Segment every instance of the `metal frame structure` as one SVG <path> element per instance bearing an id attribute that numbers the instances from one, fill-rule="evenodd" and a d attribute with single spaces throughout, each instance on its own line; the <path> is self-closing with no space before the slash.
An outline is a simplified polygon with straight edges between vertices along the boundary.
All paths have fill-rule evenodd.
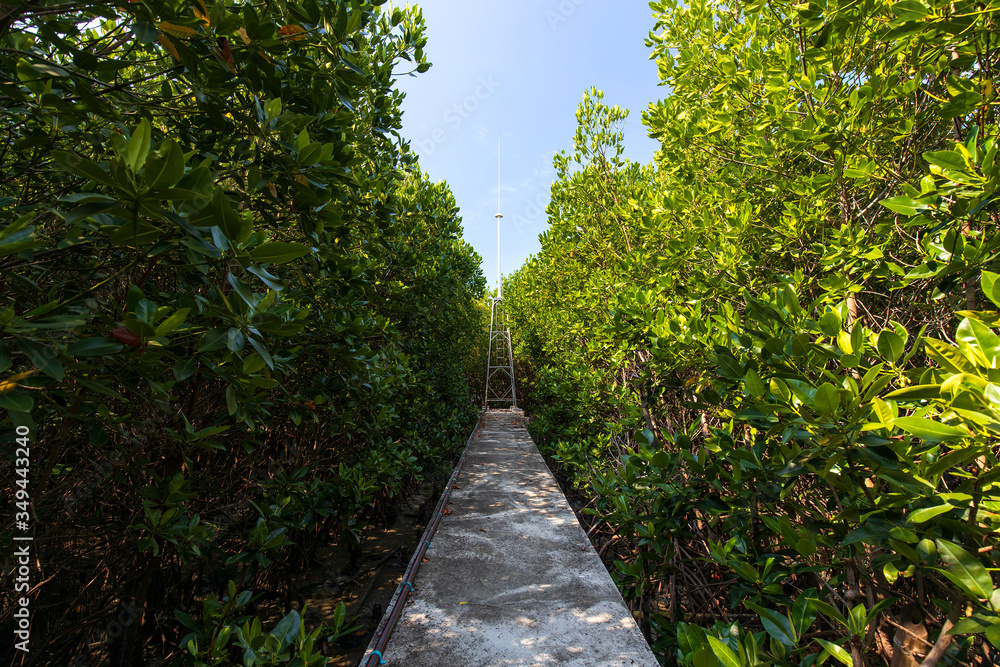
<path id="1" fill-rule="evenodd" d="M 492 302 L 484 406 L 488 410 L 491 403 L 509 403 L 512 408 L 517 408 L 516 390 L 514 378 L 512 347 L 510 332 L 507 322 L 507 316 L 502 307 L 502 298 L 494 297 Z"/>
<path id="2" fill-rule="evenodd" d="M 498 211 L 495 217 L 497 221 L 497 296 L 492 299 L 491 317 L 488 349 L 484 408 L 488 410 L 491 402 L 510 403 L 512 408 L 517 408 L 513 363 L 512 345 L 507 315 L 502 309 L 502 275 L 500 267 L 501 236 L 500 223 L 503 216 L 500 210 L 500 137 L 498 137 L 498 185 L 497 189 Z"/>

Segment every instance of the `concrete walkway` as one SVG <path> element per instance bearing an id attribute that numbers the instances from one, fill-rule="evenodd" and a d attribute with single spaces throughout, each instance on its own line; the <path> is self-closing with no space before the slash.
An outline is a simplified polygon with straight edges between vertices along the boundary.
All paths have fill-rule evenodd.
<path id="1" fill-rule="evenodd" d="M 611 579 L 523 425 L 520 411 L 489 411 L 469 446 L 467 459 L 446 514 L 431 541 L 432 547 L 416 575 L 414 597 L 390 639 L 384 657 L 387 665 L 412 667 L 467 666 L 654 666 L 658 664 Z"/>

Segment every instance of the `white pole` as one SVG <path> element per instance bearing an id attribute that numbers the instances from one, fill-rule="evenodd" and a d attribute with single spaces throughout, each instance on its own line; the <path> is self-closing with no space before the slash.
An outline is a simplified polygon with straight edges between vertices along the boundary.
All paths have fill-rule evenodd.
<path id="1" fill-rule="evenodd" d="M 498 277 L 497 286 L 497 297 L 501 298 L 501 240 L 500 221 L 503 216 L 500 212 L 500 186 L 501 182 L 500 177 L 500 145 L 501 137 L 498 136 L 498 211 L 496 215 L 497 223 L 497 245 L 498 249 L 497 256 L 497 273 Z"/>

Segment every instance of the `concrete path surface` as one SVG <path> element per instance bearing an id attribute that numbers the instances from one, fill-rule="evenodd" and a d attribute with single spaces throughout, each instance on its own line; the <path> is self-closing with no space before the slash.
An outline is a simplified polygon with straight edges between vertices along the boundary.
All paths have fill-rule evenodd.
<path id="1" fill-rule="evenodd" d="M 415 578 L 414 597 L 389 640 L 384 657 L 387 665 L 412 667 L 467 666 L 657 666 L 657 662 L 610 577 L 524 427 L 520 411 L 489 411 L 469 445 L 466 461 L 446 512 Z"/>

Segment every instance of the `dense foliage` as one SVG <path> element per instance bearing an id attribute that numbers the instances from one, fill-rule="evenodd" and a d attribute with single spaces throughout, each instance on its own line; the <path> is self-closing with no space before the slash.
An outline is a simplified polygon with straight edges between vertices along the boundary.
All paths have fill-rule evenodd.
<path id="1" fill-rule="evenodd" d="M 4 505 L 31 514 L 33 537 L 31 654 L 16 653 L 19 664 L 285 664 L 326 664 L 317 643 L 346 629 L 342 610 L 330 627 L 309 628 L 292 609 L 291 580 L 330 542 L 353 539 L 409 486 L 442 465 L 475 422 L 483 362 L 469 342 L 482 336 L 484 281 L 476 254 L 461 238 L 457 207 L 447 186 L 428 182 L 399 134 L 401 94 L 392 87 L 396 76 L 427 70 L 420 10 L 381 10 L 381 0 L 305 0 L 300 3 L 215 3 L 210 1 L 42 2 L 0 4 L 0 430 L 5 446 Z M 30 430 L 30 474 L 15 481 L 15 428 Z M 11 638 L 14 585 L 4 580 L 0 628 Z M 5 557 L 14 549 L 12 523 L 3 524 L 0 541 Z"/>
<path id="2" fill-rule="evenodd" d="M 581 106 L 574 152 L 560 155 L 543 246 L 503 287 L 520 353 L 534 380 L 522 389 L 537 439 L 577 486 L 589 494 L 601 551 L 613 557 L 616 579 L 667 665 L 994 665 L 1000 658 L 1000 595 L 993 572 L 999 565 L 1000 501 L 997 436 L 1000 431 L 1000 296 L 997 132 L 998 1 L 787 0 L 651 2 L 658 23 L 649 40 L 669 94 L 644 114 L 644 124 L 662 144 L 653 165 L 637 165 L 622 158 L 622 110 L 604 105 L 598 90 L 587 93 Z"/>

